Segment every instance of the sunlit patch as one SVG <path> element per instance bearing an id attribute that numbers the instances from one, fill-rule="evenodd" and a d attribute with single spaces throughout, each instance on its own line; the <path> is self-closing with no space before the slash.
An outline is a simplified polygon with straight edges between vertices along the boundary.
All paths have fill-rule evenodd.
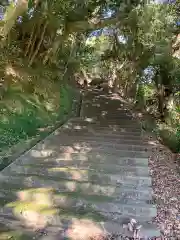
<path id="1" fill-rule="evenodd" d="M 96 103 L 91 105 L 95 107 L 100 107 L 101 105 Z"/>
<path id="2" fill-rule="evenodd" d="M 75 126 L 74 125 L 74 129 L 79 130 L 83 129 L 83 127 L 79 125 Z"/>
<path id="3" fill-rule="evenodd" d="M 94 119 L 92 118 L 85 118 L 85 121 L 90 122 L 94 122 Z"/>
<path id="4" fill-rule="evenodd" d="M 65 183 L 66 188 L 67 186 L 67 190 L 71 191 L 75 191 L 76 189 L 76 182 L 67 182 L 68 183 Z"/>
<path id="5" fill-rule="evenodd" d="M 22 224 L 29 228 L 38 229 L 40 229 L 46 227 L 48 223 L 50 223 L 53 219 L 53 215 L 57 213 L 57 211 L 54 207 L 54 201 L 55 201 L 52 188 L 31 188 L 31 189 L 19 191 L 17 194 L 18 199 L 17 200 L 17 201 L 6 204 L 7 209 L 8 208 L 12 208 L 15 217 L 22 222 Z M 66 202 L 66 200 L 63 201 Z"/>
<path id="6" fill-rule="evenodd" d="M 115 100 L 120 100 L 120 96 L 116 94 L 112 94 L 114 95 L 110 97 L 110 99 Z"/>
<path id="7" fill-rule="evenodd" d="M 106 111 L 101 111 L 101 116 L 104 116 L 108 114 L 108 112 Z"/>
<path id="8" fill-rule="evenodd" d="M 40 132 L 43 132 L 51 130 L 53 127 L 54 126 L 47 126 L 49 127 L 42 128 L 38 128 L 39 133 Z"/>
<path id="9" fill-rule="evenodd" d="M 158 142 L 156 141 L 148 141 L 148 144 L 156 146 L 158 145 Z"/>
<path id="10" fill-rule="evenodd" d="M 143 116 L 142 113 L 138 113 L 137 115 L 138 117 L 142 117 Z"/>
<path id="11" fill-rule="evenodd" d="M 84 170 L 71 167 L 70 168 L 66 167 L 54 167 L 56 168 L 51 168 L 47 171 L 50 172 L 57 172 L 61 173 L 62 172 L 67 173 L 71 176 L 72 176 L 73 179 L 79 180 L 88 175 L 88 170 Z"/>
<path id="12" fill-rule="evenodd" d="M 66 233 L 66 237 L 72 239 L 72 240 L 83 239 L 90 239 L 99 235 L 102 235 L 103 233 L 103 231 L 100 226 L 96 224 L 92 221 L 84 219 L 83 220 L 73 219 L 72 220 L 71 227 L 68 229 Z"/>
<path id="13" fill-rule="evenodd" d="M 33 150 L 32 148 L 31 152 L 31 156 L 34 157 L 38 157 L 38 158 L 50 156 L 55 152 L 51 150 Z"/>
<path id="14" fill-rule="evenodd" d="M 121 128 L 120 130 L 121 132 L 125 132 L 127 131 L 123 128 Z"/>
<path id="15" fill-rule="evenodd" d="M 72 155 L 72 153 L 70 152 L 66 152 L 60 155 L 63 156 L 58 158 L 57 157 L 56 162 L 58 162 L 62 160 L 73 160 Z"/>
<path id="16" fill-rule="evenodd" d="M 117 131 L 118 130 L 118 126 L 116 125 L 109 125 L 110 129 L 114 131 Z"/>
<path id="17" fill-rule="evenodd" d="M 51 188 L 31 188 L 31 189 L 19 191 L 17 193 L 17 197 L 22 201 L 35 201 L 36 203 L 43 204 L 52 205 L 51 201 L 51 197 L 53 189 Z"/>
<path id="18" fill-rule="evenodd" d="M 69 146 L 66 146 L 62 147 L 62 149 L 64 152 L 65 153 L 74 153 L 74 148 Z"/>
<path id="19" fill-rule="evenodd" d="M 85 148 L 89 148 L 90 146 L 90 145 L 83 142 L 81 143 L 74 143 L 73 146 L 75 149 Z"/>
<path id="20" fill-rule="evenodd" d="M 11 66 L 10 65 L 6 67 L 6 75 L 13 75 L 11 76 L 16 77 L 20 78 L 20 74 Z"/>

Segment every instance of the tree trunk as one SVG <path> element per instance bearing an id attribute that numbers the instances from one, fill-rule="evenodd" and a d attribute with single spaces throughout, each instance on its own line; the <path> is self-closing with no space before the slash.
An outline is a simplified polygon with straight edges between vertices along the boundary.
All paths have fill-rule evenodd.
<path id="1" fill-rule="evenodd" d="M 158 110 L 160 114 L 160 117 L 163 121 L 164 119 L 164 86 L 163 85 L 159 85 L 158 88 L 158 97 L 157 95 L 158 99 Z"/>
<path id="2" fill-rule="evenodd" d="M 28 53 L 31 45 L 32 44 L 33 36 L 35 36 L 35 26 L 33 26 L 33 27 L 30 38 L 29 37 L 28 45 L 25 52 L 25 55 L 26 57 Z"/>
<path id="3" fill-rule="evenodd" d="M 47 21 L 44 25 L 40 40 L 39 41 L 39 42 L 35 51 L 29 63 L 29 66 L 31 66 L 35 58 L 39 51 L 41 45 L 44 38 L 44 37 L 46 30 L 48 22 Z"/>

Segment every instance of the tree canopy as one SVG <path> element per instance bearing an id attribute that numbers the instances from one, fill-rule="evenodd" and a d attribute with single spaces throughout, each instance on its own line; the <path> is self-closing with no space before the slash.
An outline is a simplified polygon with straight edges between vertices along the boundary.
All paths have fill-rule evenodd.
<path id="1" fill-rule="evenodd" d="M 57 73 L 56 78 L 60 80 L 73 81 L 84 78 L 90 81 L 97 78 L 107 81 L 114 91 L 119 91 L 125 97 L 131 99 L 138 107 L 151 109 L 154 108 L 153 113 L 163 122 L 171 121 L 179 136 L 180 108 L 180 86 L 180 70 L 179 72 L 180 57 L 179 18 L 180 5 L 179 1 L 172 3 L 167 3 L 162 4 L 156 1 L 147 2 L 143 1 L 101 0 L 69 0 L 65 1 L 59 0 L 18 0 L 16 1 L 1 1 L 4 10 L 2 14 L 2 19 L 0 23 L 1 49 L 1 63 L 2 69 L 8 63 L 26 65 L 30 68 L 35 68 L 39 63 Z"/>

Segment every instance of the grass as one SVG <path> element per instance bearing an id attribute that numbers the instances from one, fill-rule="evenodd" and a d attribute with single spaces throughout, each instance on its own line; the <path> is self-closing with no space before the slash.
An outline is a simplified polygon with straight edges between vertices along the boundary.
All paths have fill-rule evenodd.
<path id="1" fill-rule="evenodd" d="M 6 82 L 8 79 L 9 84 L 1 96 L 0 105 L 0 169 L 2 169 L 12 161 L 9 157 L 15 150 L 16 153 L 16 147 L 19 143 L 20 148 L 22 148 L 22 144 L 28 145 L 28 149 L 33 140 L 44 138 L 48 133 L 52 131 L 54 127 L 63 123 L 73 111 L 74 105 L 73 99 L 77 97 L 77 93 L 69 86 L 60 82 L 53 78 L 53 71 L 51 75 L 46 75 L 47 72 L 43 69 L 39 70 L 25 69 L 9 66 L 9 73 L 6 77 Z"/>

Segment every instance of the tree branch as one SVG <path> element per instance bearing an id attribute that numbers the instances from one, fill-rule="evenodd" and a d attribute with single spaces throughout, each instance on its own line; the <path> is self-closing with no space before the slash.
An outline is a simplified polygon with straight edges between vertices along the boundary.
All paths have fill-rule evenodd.
<path id="1" fill-rule="evenodd" d="M 98 19 L 95 18 L 88 21 L 84 21 L 68 22 L 66 26 L 66 30 L 68 34 L 74 32 L 84 32 L 90 30 L 94 30 L 102 28 L 107 26 L 114 25 L 117 23 L 118 19 L 116 16 L 115 18 L 107 19 L 102 20 Z"/>

